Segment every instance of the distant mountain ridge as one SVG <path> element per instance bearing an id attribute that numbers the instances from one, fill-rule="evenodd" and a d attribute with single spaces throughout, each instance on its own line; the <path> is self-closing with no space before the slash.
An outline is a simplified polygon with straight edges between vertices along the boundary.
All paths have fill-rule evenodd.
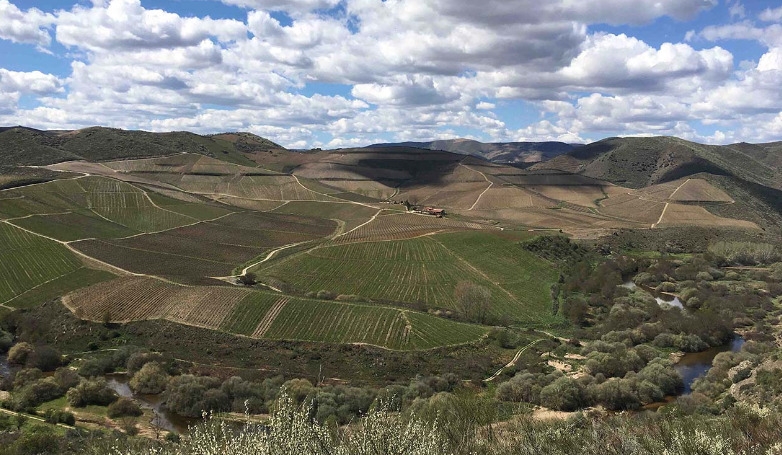
<path id="1" fill-rule="evenodd" d="M 515 142 L 485 143 L 468 139 L 452 139 L 424 142 L 383 143 L 371 145 L 368 147 L 411 147 L 432 150 L 437 150 L 475 156 L 490 161 L 498 163 L 532 163 L 544 161 L 569 152 L 580 146 L 580 145 L 552 141 L 548 142 Z"/>
<path id="2" fill-rule="evenodd" d="M 188 152 L 218 158 L 239 164 L 249 164 L 243 153 L 284 149 L 280 145 L 261 137 L 248 133 L 224 133 L 216 135 L 204 136 L 188 132 L 174 132 L 158 133 L 99 127 L 93 127 L 70 131 L 46 131 L 20 126 L 13 127 L 0 127 L 0 166 L 46 165 L 64 161 L 75 160 L 99 161 L 132 158 L 145 158 L 171 155 Z"/>
<path id="3" fill-rule="evenodd" d="M 724 146 L 700 144 L 674 137 L 660 136 L 656 137 L 645 137 L 609 138 L 586 145 L 532 166 L 533 170 L 559 170 L 587 176 L 634 188 L 638 188 L 673 180 L 699 173 L 733 176 L 746 181 L 782 190 L 782 143 L 756 144 L 743 143 Z"/>

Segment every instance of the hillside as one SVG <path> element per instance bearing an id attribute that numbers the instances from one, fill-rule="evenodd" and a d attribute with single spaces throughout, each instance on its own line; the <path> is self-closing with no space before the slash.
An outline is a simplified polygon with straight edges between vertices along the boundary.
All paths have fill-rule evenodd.
<path id="1" fill-rule="evenodd" d="M 633 188 L 639 188 L 676 179 L 703 172 L 715 175 L 727 175 L 758 184 L 782 189 L 782 176 L 778 167 L 782 154 L 778 145 L 754 146 L 748 144 L 729 146 L 716 146 L 699 144 L 672 137 L 630 137 L 626 138 L 609 138 L 581 147 L 543 163 L 536 164 L 533 168 L 538 170 L 553 169 L 580 174 Z"/>
<path id="2" fill-rule="evenodd" d="M 521 142 L 487 143 L 466 139 L 452 139 L 450 140 L 439 140 L 427 142 L 411 142 L 376 144 L 369 147 L 410 147 L 424 149 L 445 151 L 474 156 L 498 163 L 532 163 L 545 161 L 573 150 L 579 146 L 560 142 Z"/>
<path id="3" fill-rule="evenodd" d="M 11 166 L 47 165 L 70 160 L 104 161 L 120 159 L 157 157 L 185 153 L 195 153 L 242 165 L 254 165 L 246 155 L 254 152 L 281 149 L 279 145 L 249 133 L 235 133 L 210 136 L 203 136 L 187 132 L 156 133 L 141 131 L 128 131 L 114 128 L 94 127 L 71 131 L 44 131 L 23 127 L 7 127 L 0 129 L 0 166 Z"/>

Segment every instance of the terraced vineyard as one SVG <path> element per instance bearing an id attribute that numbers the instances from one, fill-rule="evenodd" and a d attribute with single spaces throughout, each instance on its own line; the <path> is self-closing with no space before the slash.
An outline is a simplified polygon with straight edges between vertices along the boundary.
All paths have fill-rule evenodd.
<path id="1" fill-rule="evenodd" d="M 208 219 L 230 213 L 227 209 L 201 204 L 188 203 L 156 194 L 153 199 L 144 191 L 130 184 L 117 180 L 101 177 L 83 177 L 75 179 L 57 181 L 4 191 L 0 197 L 0 217 L 5 219 L 31 217 L 26 221 L 20 221 L 32 229 L 47 235 L 57 232 L 53 237 L 63 240 L 74 240 L 78 238 L 107 238 L 130 235 L 140 232 L 155 232 L 195 223 L 203 219 Z"/>
<path id="2" fill-rule="evenodd" d="M 291 201 L 273 210 L 275 213 L 288 214 L 342 220 L 345 224 L 343 230 L 346 232 L 369 220 L 378 211 L 373 208 L 346 202 L 322 202 L 300 201 Z"/>
<path id="3" fill-rule="evenodd" d="M 353 294 L 373 299 L 411 303 L 422 302 L 431 307 L 452 308 L 453 287 L 461 278 L 475 275 L 468 267 L 457 263 L 442 246 L 426 237 L 408 241 L 361 243 L 319 248 L 285 261 L 266 270 L 258 271 L 261 275 L 277 278 L 302 291 L 313 291 L 326 290 L 340 294 Z"/>
<path id="4" fill-rule="evenodd" d="M 261 321 L 276 302 L 280 299 L 280 295 L 258 292 L 254 292 L 249 294 L 240 302 L 235 306 L 234 310 L 224 321 L 220 328 L 221 330 L 248 336 L 252 335 Z"/>
<path id="5" fill-rule="evenodd" d="M 51 280 L 42 283 L 28 290 L 5 302 L 4 305 L 8 307 L 19 308 L 30 308 L 64 295 L 72 291 L 97 283 L 109 280 L 117 277 L 109 272 L 82 267 Z"/>
<path id="6" fill-rule="evenodd" d="M 258 334 L 262 328 L 263 338 L 297 340 L 336 343 L 361 343 L 402 350 L 425 349 L 446 345 L 459 344 L 477 340 L 488 331 L 484 327 L 445 320 L 426 314 L 370 305 L 311 300 L 296 298 L 281 298 L 275 294 L 257 293 L 247 297 L 235 310 L 225 327 L 247 335 Z M 267 317 L 274 309 L 276 303 L 280 311 L 272 318 Z"/>
<path id="7" fill-rule="evenodd" d="M 83 267 L 82 262 L 64 246 L 50 240 L 35 235 L 3 222 L 0 226 L 0 285 L 0 303 L 7 302 L 43 284 L 64 276 Z"/>
<path id="8" fill-rule="evenodd" d="M 219 330 L 257 338 L 295 340 L 335 343 L 360 343 L 401 350 L 422 349 L 474 341 L 485 335 L 488 328 L 445 320 L 427 314 L 404 311 L 399 309 L 328 301 L 307 300 L 233 287 L 183 287 L 145 277 L 121 277 L 76 291 L 62 299 L 68 308 L 82 318 L 97 321 L 126 322 L 153 319 L 165 319 L 183 324 Z"/>
<path id="9" fill-rule="evenodd" d="M 251 291 L 242 288 L 228 287 L 183 287 L 147 277 L 132 276 L 118 278 L 82 289 L 64 297 L 63 303 L 81 318 L 97 321 L 111 320 L 117 322 L 125 322 L 152 319 L 166 319 L 186 324 L 215 329 L 221 326 L 225 317 L 233 311 L 234 306 Z"/>
<path id="10" fill-rule="evenodd" d="M 102 239 L 126 237 L 140 232 L 98 217 L 72 212 L 59 214 L 45 215 L 36 215 L 25 218 L 13 220 L 14 224 L 44 235 L 63 241 L 72 241 L 85 238 L 93 238 Z"/>
<path id="11" fill-rule="evenodd" d="M 416 238 L 411 240 L 355 243 L 318 248 L 282 261 L 259 271 L 262 277 L 285 282 L 301 292 L 327 290 L 338 294 L 357 295 L 379 302 L 393 302 L 413 305 L 420 304 L 430 307 L 457 310 L 453 297 L 456 285 L 462 281 L 469 281 L 483 286 L 490 290 L 492 298 L 491 314 L 530 324 L 549 324 L 559 320 L 551 315 L 550 288 L 558 276 L 551 266 L 526 252 L 512 242 L 483 232 L 465 232 Z"/>
<path id="12" fill-rule="evenodd" d="M 551 313 L 551 287 L 558 279 L 559 273 L 553 266 L 538 258 L 515 243 L 495 235 L 484 235 L 472 232 L 459 232 L 437 235 L 435 238 L 456 255 L 470 263 L 474 267 L 522 304 L 515 314 L 521 320 L 532 323 L 552 324 L 560 320 Z"/>
<path id="13" fill-rule="evenodd" d="M 475 230 L 484 229 L 485 226 L 477 223 L 454 220 L 446 218 L 437 218 L 433 216 L 399 212 L 383 212 L 373 220 L 336 238 L 335 241 L 340 242 L 397 240 L 407 239 L 442 231 L 461 230 Z"/>

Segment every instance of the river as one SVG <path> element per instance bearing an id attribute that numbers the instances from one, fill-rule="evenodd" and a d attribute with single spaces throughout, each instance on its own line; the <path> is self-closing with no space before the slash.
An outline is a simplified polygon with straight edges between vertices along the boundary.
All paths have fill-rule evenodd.
<path id="1" fill-rule="evenodd" d="M 658 293 L 653 289 L 646 286 L 641 288 L 632 281 L 628 281 L 619 286 L 632 290 L 641 289 L 653 295 L 658 305 L 662 307 L 671 306 L 684 310 L 684 307 L 678 296 L 666 293 Z"/>
<path id="2" fill-rule="evenodd" d="M 739 352 L 745 341 L 743 337 L 736 336 L 731 342 L 725 345 L 711 348 L 704 351 L 693 353 L 686 353 L 675 366 L 676 371 L 682 376 L 684 383 L 683 395 L 691 392 L 691 387 L 695 379 L 705 374 L 712 366 L 714 357 L 721 352 Z"/>
<path id="3" fill-rule="evenodd" d="M 200 419 L 181 416 L 165 409 L 163 405 L 163 398 L 159 395 L 151 395 L 137 394 L 132 391 L 128 385 L 129 377 L 125 374 L 110 374 L 106 376 L 108 386 L 114 390 L 120 396 L 134 399 L 142 408 L 151 409 L 153 413 L 158 420 L 158 425 L 165 430 L 180 433 L 186 433 L 189 426 L 198 423 Z"/>

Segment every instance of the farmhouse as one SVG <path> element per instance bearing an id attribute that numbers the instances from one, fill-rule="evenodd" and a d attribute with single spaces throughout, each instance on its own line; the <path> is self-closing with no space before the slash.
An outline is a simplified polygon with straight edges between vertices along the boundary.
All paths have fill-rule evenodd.
<path id="1" fill-rule="evenodd" d="M 444 209 L 435 208 L 431 207 L 425 207 L 423 211 L 423 213 L 424 213 L 432 215 L 439 217 L 446 215 L 446 213 Z"/>

